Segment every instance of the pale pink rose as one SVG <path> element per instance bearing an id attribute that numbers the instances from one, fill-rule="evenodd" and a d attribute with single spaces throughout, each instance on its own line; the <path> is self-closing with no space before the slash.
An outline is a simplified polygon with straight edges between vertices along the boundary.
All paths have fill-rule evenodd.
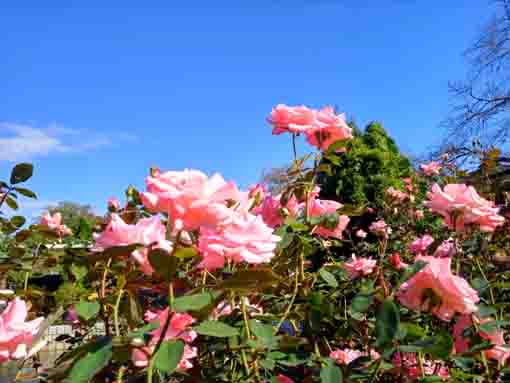
<path id="1" fill-rule="evenodd" d="M 265 185 L 259 183 L 248 188 L 248 197 L 253 199 L 256 201 L 262 201 L 264 198 L 267 192 Z"/>
<path id="2" fill-rule="evenodd" d="M 161 223 L 160 218 L 156 216 L 149 218 L 140 219 L 137 223 L 133 225 L 125 223 L 119 215 L 112 213 L 107 226 L 103 232 L 98 234 L 94 234 L 95 244 L 91 251 L 102 251 L 111 247 L 120 246 L 125 246 L 133 244 L 138 244 L 147 246 L 151 245 L 155 248 L 159 248 L 171 252 L 173 247 L 171 242 L 166 239 L 166 227 Z M 135 250 L 131 255 L 144 273 L 149 275 L 153 273 L 153 269 L 148 258 L 149 248 Z"/>
<path id="3" fill-rule="evenodd" d="M 261 216 L 264 222 L 270 227 L 275 228 L 283 223 L 286 217 L 292 217 L 296 216 L 299 210 L 299 204 L 295 196 L 293 195 L 289 198 L 285 206 L 281 206 L 281 194 L 276 196 L 266 195 L 262 202 L 262 203 L 253 210 L 253 214 Z"/>
<path id="4" fill-rule="evenodd" d="M 434 254 L 434 256 L 439 257 L 450 257 L 454 255 L 456 251 L 454 242 L 451 240 L 444 240 L 437 248 Z"/>
<path id="5" fill-rule="evenodd" d="M 144 316 L 144 320 L 147 322 L 151 322 L 157 318 L 158 318 L 161 313 L 164 310 L 159 310 L 155 309 L 157 310 L 149 310 L 145 311 Z"/>
<path id="6" fill-rule="evenodd" d="M 117 198 L 113 197 L 112 197 L 108 199 L 107 204 L 109 210 L 112 211 L 117 211 L 121 209 L 121 205 L 119 200 Z"/>
<path id="7" fill-rule="evenodd" d="M 430 311 L 440 319 L 447 321 L 451 320 L 455 313 L 468 314 L 477 311 L 476 304 L 479 300 L 477 292 L 471 287 L 466 280 L 458 276 L 453 275 L 451 271 L 451 258 L 437 258 L 429 256 L 419 256 L 416 257 L 416 261 L 423 261 L 428 264 L 424 267 L 406 282 L 402 284 L 398 293 L 398 298 L 403 305 L 413 310 L 422 311 Z M 434 296 L 429 296 L 430 292 L 433 292 Z"/>
<path id="8" fill-rule="evenodd" d="M 356 232 L 356 236 L 363 239 L 364 238 L 366 238 L 367 234 L 364 230 L 360 229 L 359 228 Z"/>
<path id="9" fill-rule="evenodd" d="M 416 220 L 420 220 L 424 218 L 424 214 L 422 210 L 417 210 L 414 212 L 414 216 Z"/>
<path id="10" fill-rule="evenodd" d="M 428 248 L 434 241 L 433 237 L 427 234 L 414 240 L 408 247 L 409 251 L 414 254 L 418 254 L 425 253 Z"/>
<path id="11" fill-rule="evenodd" d="M 318 217 L 330 213 L 336 213 L 337 210 L 344 206 L 336 201 L 313 199 L 309 205 L 309 212 L 308 210 L 309 217 Z M 331 237 L 335 238 L 342 239 L 342 233 L 347 226 L 350 220 L 348 216 L 344 215 L 338 215 L 338 222 L 337 226 L 333 229 L 329 229 L 322 226 L 318 226 L 315 233 L 323 237 Z"/>
<path id="12" fill-rule="evenodd" d="M 374 234 L 381 237 L 388 238 L 389 234 L 391 234 L 392 231 L 390 227 L 385 223 L 384 219 L 380 219 L 380 220 L 374 222 L 369 226 L 369 230 Z"/>
<path id="13" fill-rule="evenodd" d="M 483 351 L 487 359 L 492 359 L 505 364 L 507 359 L 510 358 L 510 345 L 507 345 L 504 338 L 504 331 L 495 327 L 492 332 L 488 333 L 479 330 L 479 336 L 483 339 L 490 341 L 494 346 L 493 348 Z M 462 353 L 468 350 L 470 346 L 470 339 L 464 336 L 464 330 L 469 327 L 473 326 L 473 319 L 471 315 L 462 315 L 457 321 L 453 329 L 453 335 L 455 343 L 455 352 Z M 475 319 L 482 324 L 489 323 L 494 320 L 487 318 L 482 319 Z"/>
<path id="14" fill-rule="evenodd" d="M 296 134 L 305 133 L 314 126 L 316 118 L 316 112 L 312 109 L 310 109 L 305 106 L 300 106 L 290 107 L 286 105 L 280 104 L 273 108 L 271 114 L 268 118 L 268 122 L 273 125 L 272 135 L 278 135 L 287 132 Z"/>
<path id="15" fill-rule="evenodd" d="M 280 375 L 276 376 L 276 379 L 278 383 L 296 383 L 293 380 L 282 374 L 278 374 Z"/>
<path id="16" fill-rule="evenodd" d="M 151 332 L 150 331 L 151 338 L 148 345 L 144 347 L 134 349 L 132 353 L 131 357 L 135 366 L 140 367 L 146 367 L 157 343 L 163 334 L 163 330 L 169 314 L 171 315 L 170 324 L 166 332 L 163 337 L 164 340 L 171 340 L 180 339 L 185 342 L 184 353 L 177 368 L 178 371 L 184 371 L 194 366 L 189 360 L 197 357 L 197 349 L 188 345 L 196 339 L 197 335 L 195 331 L 191 330 L 190 326 L 195 320 L 188 314 L 174 313 L 170 313 L 168 307 L 158 315 L 159 323 L 159 327 Z"/>
<path id="17" fill-rule="evenodd" d="M 48 212 L 43 214 L 41 221 L 41 225 L 45 226 L 49 229 L 57 233 L 61 236 L 71 235 L 72 231 L 65 225 L 64 225 L 62 221 L 62 217 L 61 213 L 57 212 L 52 215 Z"/>
<path id="18" fill-rule="evenodd" d="M 440 163 L 433 161 L 427 164 L 421 164 L 420 167 L 424 173 L 425 175 L 429 176 L 438 175 L 440 170 L 443 167 Z"/>
<path id="19" fill-rule="evenodd" d="M 409 265 L 407 264 L 401 260 L 400 254 L 398 252 L 394 252 L 396 253 L 391 254 L 389 258 L 390 262 L 395 269 L 400 270 L 405 268 Z"/>
<path id="20" fill-rule="evenodd" d="M 273 258 L 275 249 L 277 244 L 281 238 L 273 234 L 273 229 L 264 223 L 261 217 L 245 212 L 241 212 L 233 215 L 230 223 L 222 228 L 211 229 L 207 227 L 200 228 L 199 249 L 203 259 L 199 267 L 213 270 L 223 267 L 226 259 L 230 259 L 235 263 L 246 262 L 252 264 L 268 263 Z"/>
<path id="21" fill-rule="evenodd" d="M 386 194 L 387 194 L 393 199 L 399 202 L 402 202 L 406 200 L 409 196 L 405 193 L 392 187 L 390 187 L 386 190 Z"/>
<path id="22" fill-rule="evenodd" d="M 146 180 L 147 192 L 140 193 L 143 204 L 150 211 L 168 213 L 176 229 L 194 230 L 202 226 L 215 227 L 229 222 L 233 211 L 227 207 L 227 201 L 237 201 L 241 199 L 242 195 L 233 182 L 226 182 L 218 173 L 210 177 L 199 171 L 187 169 L 181 172 L 173 171 L 162 173 L 156 170 Z"/>
<path id="23" fill-rule="evenodd" d="M 493 202 L 487 200 L 478 195 L 474 187 L 463 184 L 449 184 L 445 186 L 443 190 L 435 183 L 427 194 L 428 200 L 424 203 L 430 210 L 443 216 L 445 222 L 450 228 L 454 228 L 459 231 L 464 230 L 466 225 L 474 224 L 479 226 L 481 231 L 490 232 L 494 231 L 496 227 L 503 224 L 505 219 L 498 214 L 499 208 L 494 207 Z"/>
<path id="24" fill-rule="evenodd" d="M 315 113 L 316 120 L 312 128 L 305 131 L 307 140 L 310 144 L 324 151 L 328 149 L 330 145 L 337 141 L 351 139 L 352 137 L 352 130 L 346 122 L 344 114 L 336 115 L 332 107 L 326 107 Z"/>
<path id="25" fill-rule="evenodd" d="M 363 352 L 357 350 L 349 349 L 336 349 L 331 352 L 329 356 L 339 364 L 343 364 L 347 365 L 349 364 L 356 359 L 364 355 Z"/>
<path id="26" fill-rule="evenodd" d="M 6 362 L 10 360 L 23 359 L 27 358 L 30 354 L 30 349 L 32 345 L 33 338 L 38 332 L 44 318 L 40 317 L 31 321 L 26 321 L 28 314 L 26 303 L 18 298 L 13 299 L 15 300 L 10 301 L 5 309 L 0 315 L 0 363 Z"/>
<path id="27" fill-rule="evenodd" d="M 352 260 L 348 262 L 344 263 L 343 267 L 348 272 L 349 278 L 354 279 L 359 277 L 368 275 L 368 274 L 372 273 L 376 265 L 376 261 L 371 259 L 363 258 L 357 258 L 353 253 Z"/>

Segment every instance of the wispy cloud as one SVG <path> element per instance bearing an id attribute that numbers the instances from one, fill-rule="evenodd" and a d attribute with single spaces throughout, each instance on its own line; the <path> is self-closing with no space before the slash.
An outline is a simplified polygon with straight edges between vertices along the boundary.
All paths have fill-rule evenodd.
<path id="1" fill-rule="evenodd" d="M 132 142 L 137 140 L 136 136 L 126 133 L 117 133 L 111 136 L 102 133 L 98 133 L 91 130 L 81 130 L 70 128 L 54 123 L 50 124 L 45 127 L 38 127 L 31 124 L 24 124 L 9 122 L 0 122 L 0 161 L 14 161 L 27 160 L 35 157 L 46 156 L 55 153 L 64 153 L 89 151 L 113 145 L 120 142 Z"/>

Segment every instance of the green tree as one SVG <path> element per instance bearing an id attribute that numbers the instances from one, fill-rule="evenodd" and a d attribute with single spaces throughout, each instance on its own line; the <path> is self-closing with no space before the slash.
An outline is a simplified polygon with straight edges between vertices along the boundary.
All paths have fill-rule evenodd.
<path id="1" fill-rule="evenodd" d="M 96 225 L 97 217 L 90 205 L 83 205 L 75 202 L 65 201 L 61 201 L 55 206 L 49 206 L 43 211 L 48 211 L 52 214 L 59 212 L 62 216 L 63 222 L 68 227 L 83 240 L 87 240 L 91 239 L 91 229 Z M 40 217 L 36 220 L 40 222 Z"/>
<path id="2" fill-rule="evenodd" d="M 353 129 L 354 133 L 354 138 L 346 143 L 346 151 L 337 153 L 330 151 L 325 153 L 321 162 L 321 167 L 324 171 L 320 174 L 319 181 L 321 188 L 321 197 L 338 200 L 342 202 L 356 205 L 369 204 L 377 206 L 381 206 L 385 191 L 389 187 L 401 188 L 403 185 L 402 178 L 411 176 L 412 168 L 409 159 L 402 155 L 394 141 L 386 132 L 380 123 L 372 122 L 367 127 L 364 133 L 357 128 Z"/>

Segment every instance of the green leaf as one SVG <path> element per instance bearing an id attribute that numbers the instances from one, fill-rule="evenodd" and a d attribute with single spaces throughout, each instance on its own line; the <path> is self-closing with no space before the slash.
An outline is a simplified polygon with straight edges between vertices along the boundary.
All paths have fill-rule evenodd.
<path id="1" fill-rule="evenodd" d="M 214 298 L 211 293 L 201 293 L 192 295 L 179 297 L 175 299 L 173 307 L 175 311 L 180 312 L 192 311 L 196 311 L 200 310 L 210 304 Z"/>
<path id="2" fill-rule="evenodd" d="M 182 259 L 192 258 L 198 255 L 198 251 L 195 248 L 191 247 L 183 247 L 185 248 L 180 248 L 176 250 L 173 254 L 173 256 L 177 258 Z"/>
<path id="3" fill-rule="evenodd" d="M 206 321 L 193 328 L 198 334 L 216 337 L 228 337 L 235 336 L 239 334 L 239 330 L 238 329 L 219 321 L 215 321 L 211 320 L 212 321 Z"/>
<path id="4" fill-rule="evenodd" d="M 92 237 L 92 228 L 90 224 L 85 218 L 81 217 L 79 221 L 79 235 L 80 239 L 85 240 L 91 239 Z"/>
<path id="5" fill-rule="evenodd" d="M 10 208 L 14 210 L 18 210 L 19 207 L 18 204 L 14 198 L 10 195 L 5 199 L 5 202 Z"/>
<path id="6" fill-rule="evenodd" d="M 28 189 L 19 187 L 15 187 L 14 190 L 20 194 L 26 197 L 34 199 L 37 199 L 37 194 L 32 191 Z"/>
<path id="7" fill-rule="evenodd" d="M 324 269 L 320 269 L 319 272 L 320 275 L 325 282 L 330 286 L 334 288 L 338 287 L 338 283 L 334 275 L 326 270 Z"/>
<path id="8" fill-rule="evenodd" d="M 260 269 L 241 270 L 237 272 L 229 278 L 222 281 L 215 287 L 218 289 L 241 290 L 246 290 L 250 291 L 263 289 L 267 287 L 275 284 L 282 279 L 274 273 L 271 269 L 267 268 L 258 268 Z"/>
<path id="9" fill-rule="evenodd" d="M 154 249 L 150 251 L 148 256 L 150 263 L 156 272 L 156 273 L 160 275 L 167 281 L 171 281 L 174 277 L 177 269 L 178 259 L 166 251 L 162 249 Z"/>
<path id="10" fill-rule="evenodd" d="M 17 228 L 19 228 L 25 224 L 26 220 L 23 216 L 14 216 L 10 219 L 10 223 Z"/>
<path id="11" fill-rule="evenodd" d="M 82 265 L 79 265 L 74 263 L 72 264 L 71 265 L 70 270 L 72 274 L 77 281 L 80 281 L 84 279 L 87 274 L 87 267 Z"/>
<path id="12" fill-rule="evenodd" d="M 19 183 L 24 182 L 31 178 L 33 174 L 33 165 L 29 163 L 22 163 L 15 165 L 15 166 L 12 170 L 10 178 L 10 183 L 14 185 Z"/>
<path id="13" fill-rule="evenodd" d="M 276 346 L 276 340 L 273 334 L 273 326 L 266 324 L 260 322 L 260 321 L 253 319 L 249 321 L 249 325 L 253 334 L 267 347 L 272 347 Z"/>
<path id="14" fill-rule="evenodd" d="M 372 294 L 358 293 L 353 299 L 351 305 L 351 311 L 355 313 L 363 313 L 367 311 L 370 307 L 372 303 L 373 299 L 373 295 Z"/>
<path id="15" fill-rule="evenodd" d="M 447 359 L 451 352 L 453 345 L 453 340 L 451 336 L 448 332 L 444 331 L 437 336 L 429 337 L 429 338 L 414 342 L 413 344 L 400 346 L 400 350 L 404 352 L 423 352 L 428 353 L 435 358 L 442 359 Z"/>
<path id="16" fill-rule="evenodd" d="M 321 383 L 342 383 L 343 381 L 343 377 L 341 369 L 337 366 L 336 366 L 334 361 L 330 359 L 329 359 L 324 367 L 322 368 L 320 373 Z"/>
<path id="17" fill-rule="evenodd" d="M 173 372 L 177 367 L 181 359 L 184 352 L 184 343 L 180 340 L 175 341 L 164 341 L 161 345 L 158 351 L 154 357 L 155 358 L 154 363 L 155 367 L 161 371 L 169 374 Z"/>
<path id="18" fill-rule="evenodd" d="M 75 309 L 79 317 L 86 321 L 87 321 L 94 317 L 99 313 L 100 307 L 99 303 L 97 302 L 93 302 L 81 301 L 75 305 Z"/>
<path id="19" fill-rule="evenodd" d="M 113 356 L 111 339 L 107 338 L 102 338 L 97 342 L 89 346 L 85 355 L 76 361 L 72 366 L 65 380 L 66 383 L 87 383 L 91 381 L 95 375 L 105 367 Z"/>
<path id="20" fill-rule="evenodd" d="M 400 323 L 400 314 L 398 308 L 392 300 L 385 300 L 380 306 L 376 316 L 376 334 L 377 340 L 376 345 L 380 347 L 390 342 L 394 339 L 398 332 Z"/>

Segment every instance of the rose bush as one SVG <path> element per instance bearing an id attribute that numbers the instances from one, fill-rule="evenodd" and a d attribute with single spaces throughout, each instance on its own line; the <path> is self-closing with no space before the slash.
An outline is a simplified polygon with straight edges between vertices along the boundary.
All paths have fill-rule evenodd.
<path id="1" fill-rule="evenodd" d="M 93 223 L 70 232 L 61 216 L 45 214 L 41 222 L 31 225 L 14 213 L 23 197 L 36 198 L 34 193 L 20 185 L 32 176 L 31 164 L 15 165 L 10 181 L 0 183 L 0 271 L 0 363 L 37 363 L 37 352 L 44 344 L 44 329 L 53 323 L 70 323 L 75 335 L 57 341 L 65 342 L 69 349 L 59 357 L 54 367 L 42 372 L 50 382 L 324 382 L 492 382 L 508 380 L 510 349 L 508 344 L 510 273 L 501 257 L 510 229 L 502 209 L 454 176 L 458 173 L 436 163 L 424 164 L 409 177 L 406 159 L 399 166 L 401 179 L 392 180 L 376 202 L 367 198 L 371 186 L 363 183 L 364 197 L 355 205 L 356 198 L 322 198 L 321 189 L 328 163 L 342 164 L 357 163 L 348 141 L 355 138 L 344 117 L 330 108 L 276 106 L 268 119 L 275 135 L 290 134 L 294 145 L 299 134 L 318 151 L 304 158 L 294 158 L 290 180 L 279 195 L 270 195 L 262 184 L 243 191 L 219 175 L 209 176 L 197 170 L 170 171 L 150 170 L 144 192 L 129 186 L 123 202 L 114 197 L 104 202 L 108 212 Z M 93 324 L 103 322 L 105 334 L 88 336 Z M 364 161 L 378 156 L 364 151 Z M 367 135 L 367 143 L 376 136 Z"/>

